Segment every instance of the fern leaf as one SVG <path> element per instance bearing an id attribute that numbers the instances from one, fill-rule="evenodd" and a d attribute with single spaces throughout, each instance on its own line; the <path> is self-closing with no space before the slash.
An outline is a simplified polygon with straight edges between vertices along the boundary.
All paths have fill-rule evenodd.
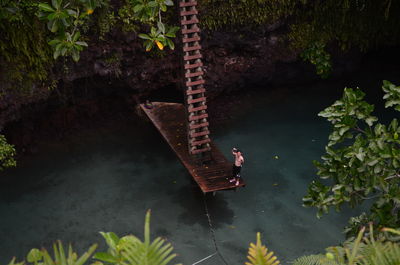
<path id="1" fill-rule="evenodd" d="M 248 255 L 247 257 L 249 261 L 244 264 L 248 265 L 277 265 L 280 263 L 276 256 L 274 256 L 274 252 L 269 252 L 267 248 L 261 243 L 260 233 L 257 233 L 257 240 L 256 244 L 250 242 L 250 246 L 248 251 Z"/>

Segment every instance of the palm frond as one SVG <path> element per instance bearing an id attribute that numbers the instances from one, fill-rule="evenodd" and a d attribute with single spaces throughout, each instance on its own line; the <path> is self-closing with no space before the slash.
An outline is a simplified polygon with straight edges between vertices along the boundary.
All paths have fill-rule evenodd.
<path id="1" fill-rule="evenodd" d="M 293 265 L 340 265 L 336 261 L 328 258 L 325 255 L 319 254 L 315 255 L 313 255 L 303 256 L 297 259 L 293 262 Z"/>
<path id="2" fill-rule="evenodd" d="M 11 261 L 10 261 L 8 265 L 23 265 L 26 263 L 22 262 L 16 262 L 18 263 L 15 262 L 16 258 L 17 257 L 13 257 Z"/>
<path id="3" fill-rule="evenodd" d="M 258 231 L 257 236 L 257 240 L 256 244 L 250 242 L 250 246 L 248 251 L 248 255 L 247 257 L 249 261 L 244 264 L 248 265 L 277 265 L 280 263 L 276 256 L 273 256 L 274 252 L 270 251 L 269 253 L 268 249 L 261 243 L 260 233 Z"/>
<path id="4" fill-rule="evenodd" d="M 150 210 L 146 213 L 144 229 L 144 240 L 142 241 L 138 238 L 132 235 L 125 236 L 120 238 L 113 233 L 107 233 L 101 232 L 101 234 L 104 238 L 109 248 L 107 253 L 101 252 L 95 254 L 94 258 L 110 264 L 121 265 L 167 265 L 171 260 L 177 256 L 176 254 L 171 254 L 173 250 L 173 247 L 163 239 L 159 237 L 152 242 L 150 236 L 150 220 L 151 212 Z"/>

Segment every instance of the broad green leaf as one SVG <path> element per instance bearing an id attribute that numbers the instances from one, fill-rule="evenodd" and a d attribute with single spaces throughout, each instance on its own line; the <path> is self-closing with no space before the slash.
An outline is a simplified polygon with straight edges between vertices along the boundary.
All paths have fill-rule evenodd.
<path id="1" fill-rule="evenodd" d="M 169 6 L 173 6 L 174 4 L 172 0 L 165 0 L 164 3 L 165 5 Z"/>
<path id="2" fill-rule="evenodd" d="M 78 31 L 75 33 L 74 34 L 72 38 L 72 42 L 76 42 L 79 38 L 80 36 L 80 32 Z"/>
<path id="3" fill-rule="evenodd" d="M 167 45 L 169 46 L 171 50 L 174 50 L 175 46 L 173 42 L 173 41 L 168 38 L 166 38 Z"/>
<path id="4" fill-rule="evenodd" d="M 150 40 L 151 40 L 151 37 L 149 35 L 141 33 L 142 34 L 138 34 L 139 38 Z"/>
<path id="5" fill-rule="evenodd" d="M 80 58 L 79 52 L 75 50 L 73 50 L 72 53 L 72 57 L 75 62 L 78 62 Z"/>
<path id="6" fill-rule="evenodd" d="M 118 261 L 119 260 L 112 255 L 108 253 L 104 252 L 98 252 L 92 257 L 94 258 L 105 262 L 112 263 L 117 263 Z"/>
<path id="7" fill-rule="evenodd" d="M 370 126 L 374 125 L 372 124 L 378 120 L 377 118 L 373 116 L 370 116 L 365 120 L 368 125 Z"/>
<path id="8" fill-rule="evenodd" d="M 67 9 L 66 11 L 68 14 L 69 15 L 75 17 L 77 16 L 77 12 L 76 11 L 71 9 Z"/>
<path id="9" fill-rule="evenodd" d="M 60 40 L 56 39 L 50 41 L 47 43 L 51 46 L 52 46 L 56 45 L 60 43 Z"/>
<path id="10" fill-rule="evenodd" d="M 52 0 L 52 5 L 55 9 L 59 9 L 61 6 L 61 4 L 62 0 Z"/>
<path id="11" fill-rule="evenodd" d="M 160 32 L 165 33 L 165 26 L 162 22 L 158 21 L 160 22 L 157 22 L 157 26 Z"/>
<path id="12" fill-rule="evenodd" d="M 140 4 L 137 5 L 135 5 L 133 9 L 134 12 L 137 13 L 141 11 L 142 9 L 143 11 L 144 5 Z"/>
<path id="13" fill-rule="evenodd" d="M 39 10 L 47 12 L 54 12 L 55 10 L 49 5 L 45 3 L 40 3 L 38 4 Z"/>
<path id="14" fill-rule="evenodd" d="M 77 41 L 76 44 L 81 46 L 88 47 L 88 44 L 86 42 L 82 41 Z"/>
<path id="15" fill-rule="evenodd" d="M 53 58 L 56 59 L 60 56 L 61 50 L 60 49 L 56 49 L 53 54 Z"/>
<path id="16" fill-rule="evenodd" d="M 149 3 L 148 1 L 148 6 L 152 8 L 159 6 L 158 5 L 156 1 L 150 1 Z"/>
<path id="17" fill-rule="evenodd" d="M 33 248 L 35 249 L 31 249 L 27 256 L 27 261 L 31 263 L 35 263 L 41 260 L 42 258 L 42 254 L 39 249 Z"/>

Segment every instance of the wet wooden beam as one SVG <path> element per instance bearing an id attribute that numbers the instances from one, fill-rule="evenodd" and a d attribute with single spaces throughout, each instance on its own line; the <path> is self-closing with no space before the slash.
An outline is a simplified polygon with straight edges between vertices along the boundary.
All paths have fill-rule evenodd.
<path id="1" fill-rule="evenodd" d="M 211 160 L 203 165 L 198 158 L 189 154 L 187 138 L 187 125 L 185 109 L 183 104 L 176 103 L 156 102 L 149 104 L 141 104 L 140 106 L 167 142 L 203 192 L 204 193 L 214 192 L 224 190 L 229 190 L 245 186 L 245 184 L 241 178 L 239 185 L 235 187 L 235 183 L 230 183 L 229 180 L 232 176 L 232 162 L 228 161 L 213 142 L 210 143 L 211 149 Z"/>

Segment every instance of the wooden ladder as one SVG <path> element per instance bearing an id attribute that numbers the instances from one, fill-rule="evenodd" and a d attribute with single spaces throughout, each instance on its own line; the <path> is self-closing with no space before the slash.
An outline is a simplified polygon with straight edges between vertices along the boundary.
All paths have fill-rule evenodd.
<path id="1" fill-rule="evenodd" d="M 211 150 L 210 144 L 211 140 L 208 135 L 210 135 L 207 108 L 203 74 L 202 65 L 202 58 L 200 42 L 200 29 L 198 25 L 199 21 L 197 17 L 198 12 L 196 8 L 197 2 L 193 0 L 181 0 L 179 4 L 180 9 L 181 25 L 182 39 L 184 58 L 183 56 L 185 77 L 185 95 L 187 112 L 188 116 L 187 120 L 188 124 L 188 141 L 189 153 L 193 155 L 200 154 L 204 155 Z"/>

